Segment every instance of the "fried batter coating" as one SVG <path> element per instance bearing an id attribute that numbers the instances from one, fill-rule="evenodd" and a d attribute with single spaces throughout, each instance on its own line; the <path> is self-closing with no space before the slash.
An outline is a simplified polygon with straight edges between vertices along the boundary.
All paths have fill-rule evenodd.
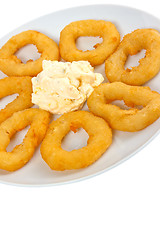
<path id="1" fill-rule="evenodd" d="M 6 43 L 0 50 L 0 70 L 9 76 L 36 76 L 41 70 L 42 72 L 42 62 L 44 59 L 47 60 L 59 60 L 59 50 L 58 46 L 52 39 L 45 35 L 39 32 L 33 30 L 29 30 L 20 33 L 16 35 L 9 39 Z M 35 44 L 38 50 L 41 54 L 40 58 L 34 61 L 30 60 L 26 63 L 22 63 L 20 59 L 19 59 L 14 55 L 19 49 L 23 47 L 28 44 Z"/>
<path id="2" fill-rule="evenodd" d="M 110 82 L 121 82 L 125 83 L 129 85 L 134 85 L 136 86 L 141 85 L 153 78 L 160 70 L 160 33 L 153 29 L 138 29 L 129 34 L 125 35 L 123 39 L 116 51 L 106 60 L 105 65 L 105 72 L 107 77 Z M 146 49 L 145 57 L 139 60 L 139 65 L 130 69 L 125 69 L 124 66 L 127 59 L 128 55 L 134 55 L 143 49 Z"/>
<path id="3" fill-rule="evenodd" d="M 75 61 L 83 60 L 88 61 L 90 62 L 92 66 L 99 65 L 103 63 L 109 55 L 113 53 L 116 49 L 120 41 L 120 36 L 114 24 L 110 22 L 102 20 L 80 20 L 82 21 L 77 21 L 73 22 L 68 25 L 61 31 L 60 36 L 59 49 L 60 47 L 60 54 L 63 59 L 70 62 Z M 100 44 L 96 45 L 94 50 L 88 50 L 83 52 L 82 50 L 78 50 L 76 46 L 76 39 L 82 36 L 91 36 L 95 37 L 99 36 L 103 38 L 103 42 Z"/>
<path id="4" fill-rule="evenodd" d="M 37 109 L 26 109 L 26 110 L 14 113 L 14 114 L 0 125 L 0 169 L 3 169 L 9 171 L 14 171 L 21 168 L 30 160 L 34 153 L 36 148 L 44 138 L 50 119 L 50 114 L 47 112 L 43 110 Z M 12 137 L 17 131 L 21 131 L 23 129 L 30 124 L 30 127 L 26 135 L 21 144 L 16 146 L 11 152 L 7 152 L 6 149 L 9 144 Z"/>
<path id="5" fill-rule="evenodd" d="M 95 162 L 106 150 L 110 146 L 112 142 L 112 132 L 107 123 L 101 118 L 94 116 L 93 114 L 86 111 L 77 111 L 73 112 L 67 113 L 63 115 L 55 121 L 51 123 L 44 139 L 41 146 L 41 151 L 42 157 L 50 167 L 53 171 L 54 170 L 60 171 L 65 170 L 77 169 L 86 167 Z M 61 143 L 63 139 L 69 131 L 73 128 L 74 132 L 80 127 L 84 128 L 84 130 L 88 133 L 89 137 L 88 141 L 86 146 L 77 150 L 66 151 L 61 148 Z"/>
<path id="6" fill-rule="evenodd" d="M 88 99 L 87 104 L 91 112 L 96 115 L 106 120 L 112 129 L 116 129 L 116 130 L 133 132 L 141 130 L 145 128 L 151 124 L 155 121 L 160 117 L 160 94 L 152 90 L 148 87 L 136 86 L 131 86 L 118 82 L 114 83 L 106 83 L 102 84 L 94 90 Z M 116 100 L 123 100 L 127 105 L 132 106 L 144 106 L 141 110 L 136 108 L 132 108 L 128 110 L 124 110 L 119 107 L 110 103 Z"/>
<path id="7" fill-rule="evenodd" d="M 3 79 L 0 80 L 0 99 L 9 95 L 11 95 L 16 93 L 20 94 L 19 95 L 15 100 L 8 104 L 5 108 L 0 110 L 0 123 L 1 123 L 7 119 L 9 117 L 15 112 L 23 110 L 28 108 L 32 106 L 33 105 L 31 101 L 32 88 L 31 77 L 26 77 L 28 76 L 24 77 L 7 77 Z"/>

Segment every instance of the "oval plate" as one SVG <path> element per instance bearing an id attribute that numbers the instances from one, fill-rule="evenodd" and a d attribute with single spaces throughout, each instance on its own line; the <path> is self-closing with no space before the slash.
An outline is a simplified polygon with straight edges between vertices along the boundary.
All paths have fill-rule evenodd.
<path id="1" fill-rule="evenodd" d="M 156 122 L 140 132 L 132 133 L 116 131 L 113 132 L 113 143 L 111 146 L 101 158 L 93 164 L 85 169 L 59 172 L 52 171 L 42 159 L 40 154 L 39 147 L 36 151 L 33 157 L 26 166 L 19 170 L 11 173 L 1 170 L 0 171 L 0 182 L 19 185 L 42 186 L 54 185 L 71 182 L 89 177 L 94 176 L 105 171 L 129 158 L 143 147 L 150 141 L 152 140 L 159 131 L 160 123 L 160 119 L 156 121 Z M 66 25 L 73 21 L 85 19 L 101 19 L 113 22 L 116 26 L 121 35 L 121 38 L 126 34 L 138 28 L 155 28 L 159 31 L 160 21 L 154 17 L 142 11 L 126 7 L 111 5 L 93 5 L 87 6 L 73 8 L 57 12 L 41 17 L 26 24 L 18 28 L 1 39 L 0 42 L 1 46 L 12 36 L 22 31 L 30 29 L 39 31 L 53 38 L 58 44 L 60 32 Z M 72 140 L 71 136 L 68 136 L 64 143 L 65 148 L 71 149 L 83 146 L 86 136 L 82 130 L 78 135 L 77 139 Z M 160 73 L 157 76 L 146 84 L 153 90 L 160 92 L 160 85 L 159 83 Z M 8 149 L 9 151 L 16 144 L 21 142 L 26 130 L 16 134 L 16 138 L 13 139 Z M 83 49 L 89 48 L 89 39 L 80 38 L 77 44 Z M 95 68 L 95 72 L 101 72 L 107 81 L 104 70 L 104 64 Z M 136 63 L 133 57 L 127 62 L 130 66 Z M 1 102 L 1 109 L 7 103 L 4 98 Z M 27 47 L 27 53 L 32 52 L 32 46 Z M 25 51 L 21 53 L 21 59 L 22 59 Z M 93 39 L 91 39 L 92 45 L 94 45 Z M 37 58 L 36 54 L 33 58 Z M 86 105 L 83 109 L 87 109 Z M 1 78 L 4 76 L 1 73 Z M 12 95 L 9 99 L 12 100 Z"/>

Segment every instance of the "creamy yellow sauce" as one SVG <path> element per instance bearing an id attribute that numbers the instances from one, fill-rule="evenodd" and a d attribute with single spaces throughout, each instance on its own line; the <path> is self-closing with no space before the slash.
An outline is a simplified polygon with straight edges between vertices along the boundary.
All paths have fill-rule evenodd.
<path id="1" fill-rule="evenodd" d="M 104 79 L 100 73 L 94 73 L 94 69 L 88 61 L 80 61 L 66 62 L 50 61 L 44 60 L 42 65 L 43 69 L 37 76 L 32 78 L 32 88 L 33 86 L 32 102 L 37 105 L 42 109 L 46 110 L 54 114 L 61 114 L 72 111 L 77 110 L 82 108 L 84 103 L 93 91 L 95 87 L 102 83 Z"/>

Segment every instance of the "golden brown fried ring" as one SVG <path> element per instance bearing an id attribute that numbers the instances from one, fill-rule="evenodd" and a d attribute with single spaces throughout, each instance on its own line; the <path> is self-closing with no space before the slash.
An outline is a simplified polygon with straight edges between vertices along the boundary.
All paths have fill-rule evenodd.
<path id="1" fill-rule="evenodd" d="M 84 111 L 73 112 L 67 113 L 63 115 L 58 119 L 50 124 L 49 128 L 43 141 L 41 147 L 41 153 L 43 158 L 50 167 L 51 169 L 60 171 L 70 169 L 76 169 L 83 168 L 88 166 L 97 160 L 106 150 L 110 145 L 112 141 L 112 132 L 107 123 L 103 119 L 99 118 L 88 112 Z M 75 129 L 81 128 L 80 127 L 84 128 L 87 133 L 88 133 L 89 137 L 87 146 L 77 150 L 66 151 L 61 148 L 61 144 L 62 140 L 65 136 L 70 130 Z"/>
<path id="2" fill-rule="evenodd" d="M 153 29 L 138 29 L 131 33 L 126 35 L 123 39 L 116 51 L 106 60 L 105 65 L 105 70 L 107 78 L 111 82 L 123 82 L 130 85 L 141 85 L 143 84 L 155 76 L 159 72 L 160 68 L 160 33 Z M 128 55 L 134 55 L 143 49 L 147 50 L 144 58 L 140 59 L 138 66 L 134 67 L 125 70 L 124 66 L 127 59 Z"/>
<path id="3" fill-rule="evenodd" d="M 12 102 L 8 104 L 5 108 L 0 110 L 0 123 L 2 123 L 4 121 L 9 117 L 15 112 L 23 110 L 32 106 L 31 98 L 32 90 L 31 77 L 7 77 L 5 78 L 0 80 L 0 99 L 9 95 L 11 95 L 17 93 L 20 95 Z"/>
<path id="4" fill-rule="evenodd" d="M 102 84 L 94 90 L 88 99 L 87 103 L 90 111 L 96 115 L 101 117 L 107 121 L 112 129 L 117 129 L 117 130 L 133 132 L 141 130 L 150 125 L 160 117 L 160 96 L 157 92 L 151 91 L 149 87 L 130 86 L 123 83 L 117 82 L 112 84 L 106 83 Z M 141 110 L 135 108 L 127 110 L 123 110 L 115 105 L 111 104 L 111 102 L 117 100 L 122 100 L 129 106 L 144 106 Z"/>
<path id="5" fill-rule="evenodd" d="M 7 43 L 0 49 L 0 70 L 2 71 L 9 76 L 33 76 L 37 75 L 41 70 L 42 72 L 42 62 L 44 59 L 47 60 L 58 60 L 59 58 L 59 52 L 58 45 L 51 39 L 47 36 L 39 32 L 33 30 L 29 30 L 20 33 L 16 35 L 9 39 Z M 28 44 L 35 44 L 41 56 L 40 58 L 34 61 L 28 61 L 26 64 L 22 63 L 20 59 L 19 59 L 14 55 L 17 51 L 19 49 L 23 47 Z"/>
<path id="6" fill-rule="evenodd" d="M 83 20 L 79 21 L 73 22 L 68 25 L 61 31 L 60 38 L 59 46 L 60 48 L 60 54 L 63 59 L 70 62 L 74 61 L 85 60 L 90 62 L 92 66 L 102 64 L 108 56 L 114 52 L 118 45 L 120 40 L 120 36 L 118 31 L 113 23 L 101 20 Z M 90 51 L 88 50 L 86 51 L 78 50 L 76 46 L 76 39 L 82 36 L 95 36 L 93 37 L 99 36 L 103 38 L 103 42 L 101 44 L 97 44 L 95 49 Z"/>
<path id="7" fill-rule="evenodd" d="M 14 171 L 22 167 L 30 160 L 34 153 L 36 147 L 37 147 L 44 137 L 49 123 L 50 118 L 50 114 L 47 112 L 43 110 L 35 109 L 29 109 L 15 113 L 9 118 L 0 125 L 0 169 L 3 169 L 9 171 Z M 12 137 L 17 131 L 21 131 L 23 129 L 30 124 L 30 127 L 22 143 L 22 144 L 16 146 L 11 152 L 7 152 L 6 149 Z"/>

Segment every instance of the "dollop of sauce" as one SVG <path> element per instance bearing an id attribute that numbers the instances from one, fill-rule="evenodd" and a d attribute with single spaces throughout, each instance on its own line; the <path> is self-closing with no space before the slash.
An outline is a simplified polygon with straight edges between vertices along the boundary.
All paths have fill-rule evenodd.
<path id="1" fill-rule="evenodd" d="M 72 63 L 68 62 L 64 62 L 52 61 L 44 60 L 42 64 L 43 70 L 37 76 L 32 78 L 32 85 L 33 89 L 32 98 L 32 102 L 37 105 L 42 109 L 46 110 L 54 114 L 61 114 L 72 111 L 77 110 L 82 108 L 84 103 L 93 91 L 95 87 L 101 84 L 104 80 L 102 74 L 98 73 L 94 73 L 94 69 L 88 61 L 73 61 Z"/>

